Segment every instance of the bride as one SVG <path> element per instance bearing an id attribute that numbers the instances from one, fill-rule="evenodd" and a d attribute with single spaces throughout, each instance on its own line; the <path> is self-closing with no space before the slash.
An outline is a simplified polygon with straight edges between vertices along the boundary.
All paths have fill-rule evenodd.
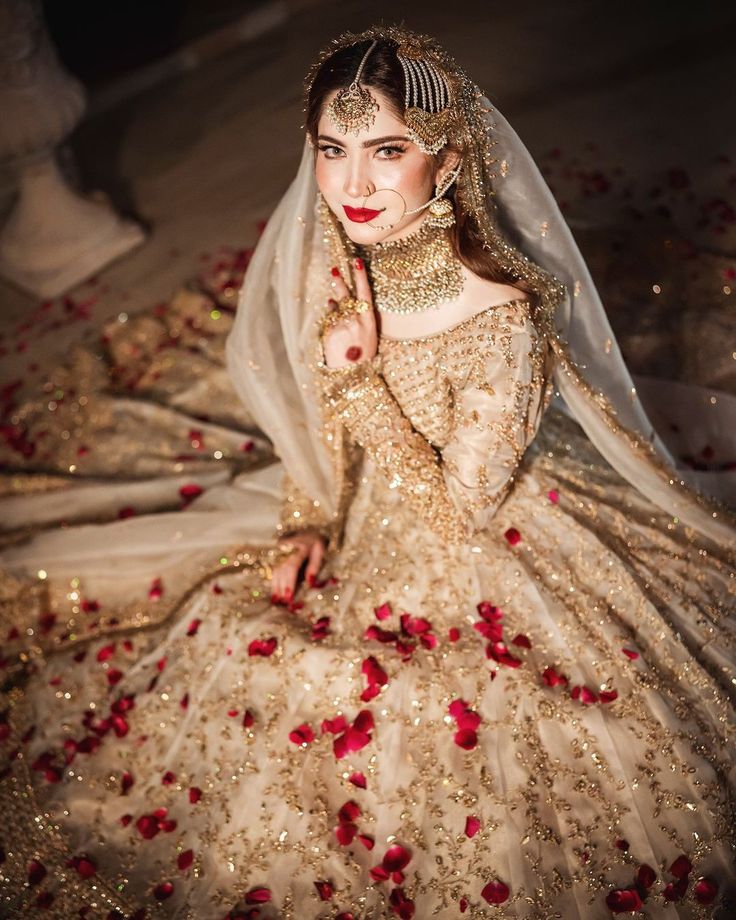
<path id="1" fill-rule="evenodd" d="M 26 496 L 27 525 L 42 532 L 3 550 L 5 659 L 0 887 L 3 916 L 115 917 L 280 918 L 486 917 L 589 920 L 633 912 L 653 918 L 728 917 L 736 904 L 734 734 L 733 519 L 695 477 L 678 470 L 639 402 L 589 273 L 551 195 L 529 155 L 505 119 L 433 40 L 391 27 L 338 37 L 319 57 L 306 82 L 306 142 L 299 172 L 264 231 L 246 276 L 226 350 L 231 382 L 280 459 L 213 482 L 180 513 L 165 510 L 171 482 L 155 476 L 147 484 L 149 514 L 98 524 L 123 483 L 69 484 L 49 497 Z M 140 406 L 114 404 L 119 425 Z M 137 439 L 158 437 L 154 412 Z M 229 437 L 224 422 L 206 435 Z"/>

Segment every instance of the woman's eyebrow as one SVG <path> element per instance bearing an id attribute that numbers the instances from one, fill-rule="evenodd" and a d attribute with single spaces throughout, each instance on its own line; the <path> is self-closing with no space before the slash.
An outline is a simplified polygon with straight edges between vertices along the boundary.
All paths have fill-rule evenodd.
<path id="1" fill-rule="evenodd" d="M 389 142 L 395 141 L 408 142 L 408 137 L 395 135 L 393 136 L 386 136 L 373 139 L 362 142 L 361 147 L 368 148 Z M 319 135 L 317 140 L 327 142 L 341 147 L 344 146 L 340 141 L 325 135 Z"/>

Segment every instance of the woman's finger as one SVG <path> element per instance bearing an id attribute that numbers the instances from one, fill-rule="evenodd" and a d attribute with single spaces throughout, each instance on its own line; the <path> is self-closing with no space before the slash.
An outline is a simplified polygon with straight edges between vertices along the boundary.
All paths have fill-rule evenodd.
<path id="1" fill-rule="evenodd" d="M 331 285 L 333 292 L 333 297 L 338 301 L 350 296 L 350 291 L 345 281 L 336 267 L 333 267 L 331 271 Z"/>
<path id="2" fill-rule="evenodd" d="M 366 301 L 373 307 L 372 289 L 371 291 L 370 283 L 363 259 L 357 258 L 354 261 L 354 274 L 357 299 Z"/>
<path id="3" fill-rule="evenodd" d="M 308 583 L 313 579 L 317 578 L 323 562 L 325 549 L 324 544 L 321 540 L 315 540 L 310 550 L 307 565 L 305 572 L 305 577 Z"/>

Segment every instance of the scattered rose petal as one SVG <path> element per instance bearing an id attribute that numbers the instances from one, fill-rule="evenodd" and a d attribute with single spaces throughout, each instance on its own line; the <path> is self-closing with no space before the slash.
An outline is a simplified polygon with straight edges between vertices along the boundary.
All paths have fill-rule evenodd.
<path id="1" fill-rule="evenodd" d="M 621 649 L 621 650 L 625 656 L 631 660 L 635 660 L 639 658 L 639 652 L 625 647 Z"/>
<path id="2" fill-rule="evenodd" d="M 461 729 L 454 734 L 454 743 L 465 750 L 471 750 L 475 748 L 478 741 L 478 737 L 475 731 L 467 729 Z"/>
<path id="3" fill-rule="evenodd" d="M 389 903 L 394 913 L 402 920 L 410 920 L 414 917 L 415 911 L 415 906 L 413 901 L 407 897 L 403 889 L 399 887 L 392 889 L 389 899 Z"/>
<path id="4" fill-rule="evenodd" d="M 195 617 L 190 623 L 187 629 L 186 635 L 190 637 L 196 635 L 201 624 L 201 619 Z"/>
<path id="5" fill-rule="evenodd" d="M 542 674 L 542 680 L 547 686 L 554 687 L 560 685 L 566 686 L 569 682 L 566 676 L 557 672 L 553 667 L 547 667 Z"/>
<path id="6" fill-rule="evenodd" d="M 156 886 L 154 890 L 154 897 L 159 901 L 163 901 L 169 898 L 173 894 L 174 890 L 173 882 L 163 882 Z"/>
<path id="7" fill-rule="evenodd" d="M 621 889 L 612 891 L 606 897 L 605 902 L 608 908 L 614 913 L 625 913 L 638 911 L 642 906 L 642 901 L 638 891 L 634 889 Z"/>
<path id="8" fill-rule="evenodd" d="M 657 876 L 653 868 L 646 864 L 642 864 L 638 869 L 636 879 L 636 884 L 646 889 L 650 889 L 656 880 Z"/>
<path id="9" fill-rule="evenodd" d="M 698 903 L 705 905 L 711 904 L 715 899 L 718 893 L 718 885 L 710 879 L 705 877 L 700 877 L 696 882 L 693 889 L 693 893 Z"/>
<path id="10" fill-rule="evenodd" d="M 393 613 L 392 608 L 390 603 L 384 603 L 378 607 L 374 608 L 374 613 L 376 617 L 379 621 L 385 620 L 391 617 Z"/>
<path id="11" fill-rule="evenodd" d="M 676 858 L 669 868 L 669 872 L 677 878 L 681 878 L 687 876 L 692 870 L 692 864 L 690 860 L 686 855 L 682 854 Z"/>
<path id="12" fill-rule="evenodd" d="M 504 536 L 509 544 L 513 546 L 519 543 L 521 539 L 521 535 L 519 531 L 514 527 L 510 527 L 504 532 Z"/>
<path id="13" fill-rule="evenodd" d="M 195 804 L 201 800 L 202 796 L 202 790 L 198 787 L 191 787 L 188 792 L 189 800 L 191 804 Z"/>
<path id="14" fill-rule="evenodd" d="M 547 496 L 550 501 L 556 505 L 559 501 L 559 494 L 557 490 L 553 489 L 547 492 Z"/>
<path id="15" fill-rule="evenodd" d="M 472 838 L 480 829 L 481 823 L 478 817 L 472 815 L 466 816 L 465 829 L 465 833 L 468 838 Z"/>
<path id="16" fill-rule="evenodd" d="M 407 849 L 400 845 L 396 844 L 388 848 L 383 858 L 382 863 L 384 868 L 391 872 L 401 871 L 407 866 L 411 859 L 411 852 Z"/>
<path id="17" fill-rule="evenodd" d="M 365 775 L 361 772 L 356 771 L 351 774 L 348 779 L 354 785 L 359 788 L 366 789 L 367 783 Z"/>
<path id="18" fill-rule="evenodd" d="M 193 850 L 189 849 L 179 854 L 177 861 L 178 868 L 183 871 L 187 869 L 192 865 L 194 858 Z"/>
<path id="19" fill-rule="evenodd" d="M 303 723 L 289 733 L 289 740 L 298 745 L 306 745 L 312 742 L 315 737 L 314 733 L 310 725 L 306 723 Z"/>
<path id="20" fill-rule="evenodd" d="M 314 884 L 321 901 L 327 901 L 332 899 L 333 895 L 333 887 L 331 883 L 327 881 L 315 881 Z"/>
<path id="21" fill-rule="evenodd" d="M 266 903 L 270 901 L 272 896 L 269 888 L 265 887 L 257 887 L 250 890 L 245 896 L 245 900 L 246 904 L 255 904 Z"/>
<path id="22" fill-rule="evenodd" d="M 28 884 L 32 886 L 40 883 L 47 876 L 47 871 L 44 865 L 39 860 L 33 859 L 27 864 L 27 874 Z"/>
<path id="23" fill-rule="evenodd" d="M 528 637 L 524 634 L 518 633 L 511 641 L 512 644 L 517 646 L 526 648 L 531 650 L 532 644 Z"/>
<path id="24" fill-rule="evenodd" d="M 689 884 L 689 880 L 687 876 L 683 876 L 675 882 L 671 882 L 666 885 L 662 893 L 665 901 L 679 901 L 684 897 Z"/>
<path id="25" fill-rule="evenodd" d="M 278 644 L 277 638 L 273 637 L 266 639 L 258 639 L 251 641 L 248 647 L 248 652 L 249 656 L 256 656 L 269 657 L 275 650 Z"/>
<path id="26" fill-rule="evenodd" d="M 504 883 L 499 881 L 495 881 L 487 884 L 482 890 L 481 895 L 488 904 L 500 904 L 506 901 L 509 897 L 510 891 L 509 887 Z"/>

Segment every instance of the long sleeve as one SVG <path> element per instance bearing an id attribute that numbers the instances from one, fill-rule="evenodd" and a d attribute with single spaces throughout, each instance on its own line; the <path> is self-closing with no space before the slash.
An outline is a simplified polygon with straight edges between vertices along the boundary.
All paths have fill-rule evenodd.
<path id="1" fill-rule="evenodd" d="M 325 514 L 320 505 L 319 501 L 311 498 L 301 489 L 297 485 L 288 474 L 284 474 L 282 484 L 283 496 L 279 522 L 277 526 L 277 536 L 283 537 L 296 532 L 309 529 L 317 531 L 328 539 L 332 536 L 333 524 Z"/>
<path id="2" fill-rule="evenodd" d="M 537 429 L 542 400 L 543 376 L 541 372 L 542 344 L 526 308 L 521 317 L 507 324 L 481 348 L 475 343 L 468 360 L 466 349 L 467 374 L 455 393 L 450 436 L 440 450 L 411 425 L 381 373 L 381 357 L 351 367 L 322 371 L 327 401 L 353 437 L 387 475 L 391 488 L 399 488 L 423 520 L 450 542 L 462 543 L 487 526 L 512 485 L 514 474 L 529 441 Z"/>

